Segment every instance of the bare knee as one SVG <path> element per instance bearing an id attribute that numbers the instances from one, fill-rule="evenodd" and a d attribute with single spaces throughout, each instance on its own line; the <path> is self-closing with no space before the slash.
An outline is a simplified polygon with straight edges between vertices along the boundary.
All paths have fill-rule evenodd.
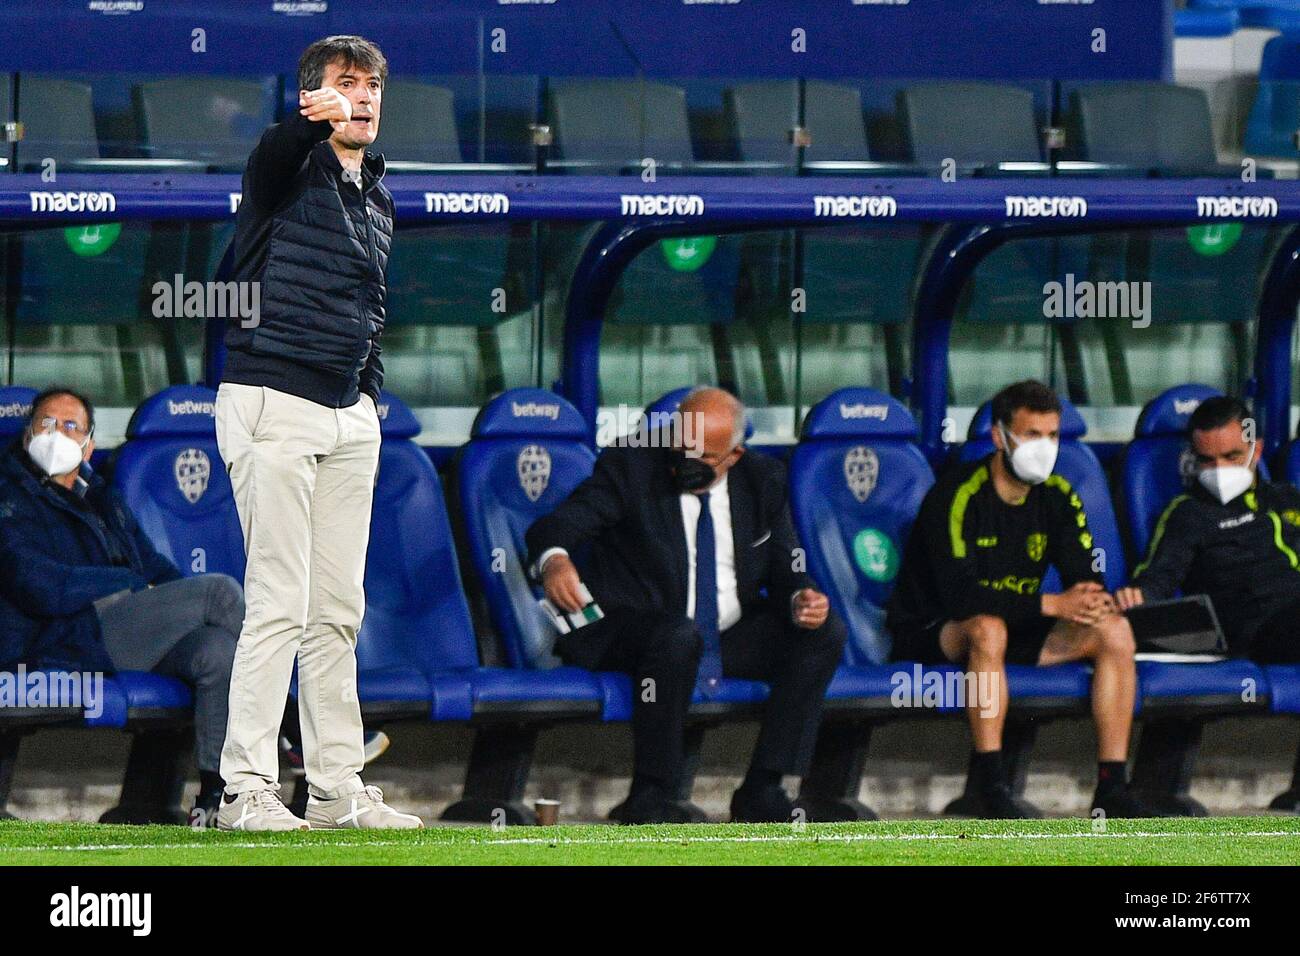
<path id="1" fill-rule="evenodd" d="M 989 659 L 1001 660 L 1005 658 L 1008 638 L 1006 623 L 1002 618 L 991 615 L 977 615 L 962 622 L 962 627 L 967 639 L 970 655 Z"/>
<path id="2" fill-rule="evenodd" d="M 1126 616 L 1119 614 L 1111 614 L 1101 620 L 1096 626 L 1098 634 L 1098 655 L 1119 660 L 1132 661 L 1136 651 L 1136 644 L 1131 625 Z"/>

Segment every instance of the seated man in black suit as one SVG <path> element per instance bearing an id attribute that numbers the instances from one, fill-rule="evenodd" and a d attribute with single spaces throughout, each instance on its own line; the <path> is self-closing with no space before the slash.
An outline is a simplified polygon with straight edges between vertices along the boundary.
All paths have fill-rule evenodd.
<path id="1" fill-rule="evenodd" d="M 688 809 L 674 800 L 683 759 L 684 721 L 697 679 L 724 676 L 763 680 L 772 687 L 749 772 L 730 803 L 733 821 L 789 821 L 794 807 L 781 785 L 783 775 L 805 773 L 820 721 L 824 694 L 842 654 L 846 629 L 806 576 L 789 512 L 782 464 L 743 447 L 745 415 L 740 401 L 719 388 L 698 388 L 682 401 L 673 447 L 668 447 L 667 432 L 654 432 L 659 447 L 610 447 L 601 454 L 593 473 L 552 514 L 536 522 L 527 533 L 529 556 L 551 602 L 567 612 L 582 608 L 581 584 L 586 584 L 605 618 L 560 636 L 555 650 L 566 663 L 594 670 L 620 670 L 633 676 L 635 766 L 630 796 L 610 813 L 621 823 L 687 822 Z M 591 548 L 581 576 L 569 555 Z"/>

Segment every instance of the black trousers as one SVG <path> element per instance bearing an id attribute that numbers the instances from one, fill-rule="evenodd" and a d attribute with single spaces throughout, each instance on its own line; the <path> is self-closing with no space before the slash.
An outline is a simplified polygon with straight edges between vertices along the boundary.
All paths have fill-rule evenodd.
<path id="1" fill-rule="evenodd" d="M 702 642 L 693 621 L 683 616 L 613 607 L 601 621 L 559 637 L 555 650 L 567 665 L 629 673 L 633 681 L 634 774 L 655 781 L 669 789 L 675 789 L 682 766 L 685 720 L 697 678 Z M 764 608 L 747 614 L 720 637 L 724 676 L 764 681 L 771 687 L 751 765 L 754 769 L 801 776 L 808 768 L 820 721 L 826 689 L 842 657 L 846 633 L 843 623 L 832 613 L 820 628 L 810 630 L 796 627 L 787 616 Z"/>
<path id="2" fill-rule="evenodd" d="M 1248 645 L 1248 657 L 1257 663 L 1270 664 L 1300 663 L 1300 599 L 1296 599 L 1275 612 L 1259 626 Z"/>

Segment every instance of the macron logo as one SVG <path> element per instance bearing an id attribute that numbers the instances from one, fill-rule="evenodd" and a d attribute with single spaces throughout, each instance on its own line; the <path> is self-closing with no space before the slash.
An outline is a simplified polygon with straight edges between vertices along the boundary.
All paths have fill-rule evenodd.
<path id="1" fill-rule="evenodd" d="M 1197 216 L 1203 218 L 1237 218 L 1264 219 L 1277 218 L 1279 214 L 1278 199 L 1271 197 L 1218 196 L 1197 196 Z"/>
<path id="2" fill-rule="evenodd" d="M 1201 402 L 1200 399 L 1193 398 L 1184 400 L 1174 400 L 1174 412 L 1178 415 L 1187 415 L 1195 411 Z"/>
<path id="3" fill-rule="evenodd" d="M 503 193 L 445 192 L 426 192 L 425 196 L 426 212 L 431 213 L 464 214 L 484 214 L 503 215 L 508 213 L 510 207 L 509 196 Z"/>
<path id="4" fill-rule="evenodd" d="M 849 405 L 840 403 L 840 411 L 842 420 L 860 420 L 875 419 L 883 422 L 887 419 L 888 405 L 867 405 L 860 403 Z"/>
<path id="5" fill-rule="evenodd" d="M 534 417 L 547 418 L 553 421 L 558 420 L 561 407 L 557 404 L 545 404 L 534 402 L 530 402 L 523 404 L 512 402 L 512 412 L 515 417 Z"/>
<path id="6" fill-rule="evenodd" d="M 29 193 L 32 212 L 93 212 L 113 212 L 116 208 L 116 199 L 113 193 L 105 191 L 92 192 L 80 191 L 33 191 Z"/>
<path id="7" fill-rule="evenodd" d="M 1017 196 L 1007 195 L 1005 199 L 1005 213 L 1007 218 L 1082 218 L 1088 215 L 1088 201 L 1082 196 Z"/>
<path id="8" fill-rule="evenodd" d="M 179 402 L 168 400 L 168 414 L 174 416 L 203 414 L 211 417 L 215 417 L 215 402 L 201 402 L 193 400 L 187 400 Z"/>
<path id="9" fill-rule="evenodd" d="M 818 217 L 849 218 L 895 218 L 899 212 L 896 198 L 888 196 L 869 196 L 819 195 L 814 197 L 814 215 Z"/>

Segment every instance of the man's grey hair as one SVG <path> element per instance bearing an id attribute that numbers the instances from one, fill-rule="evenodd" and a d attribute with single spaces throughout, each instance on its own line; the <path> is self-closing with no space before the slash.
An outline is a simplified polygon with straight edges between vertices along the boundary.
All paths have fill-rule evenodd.
<path id="1" fill-rule="evenodd" d="M 685 405 L 689 400 L 704 393 L 718 392 L 728 397 L 733 409 L 733 427 L 731 444 L 733 448 L 742 444 L 744 440 L 748 415 L 747 409 L 742 401 L 734 395 L 726 390 L 713 386 L 701 385 L 693 388 L 683 397 L 681 405 Z"/>

